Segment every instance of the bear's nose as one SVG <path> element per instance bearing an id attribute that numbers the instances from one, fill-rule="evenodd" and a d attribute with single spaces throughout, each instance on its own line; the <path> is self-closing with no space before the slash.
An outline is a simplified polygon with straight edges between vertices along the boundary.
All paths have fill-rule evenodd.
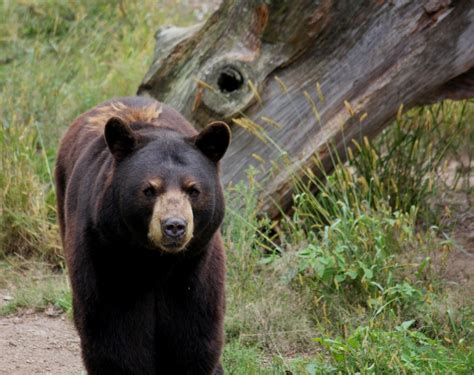
<path id="1" fill-rule="evenodd" d="M 181 238 L 184 234 L 186 230 L 187 224 L 188 223 L 184 220 L 179 218 L 169 218 L 162 221 L 162 230 L 165 235 L 170 238 L 176 240 Z"/>

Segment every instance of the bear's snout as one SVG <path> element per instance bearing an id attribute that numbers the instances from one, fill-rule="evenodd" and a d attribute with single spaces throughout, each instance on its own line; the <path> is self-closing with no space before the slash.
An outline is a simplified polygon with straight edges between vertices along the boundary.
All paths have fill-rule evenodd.
<path id="1" fill-rule="evenodd" d="M 186 194 L 178 190 L 172 190 L 164 193 L 156 199 L 151 220 L 149 226 L 148 237 L 152 244 L 163 251 L 168 252 L 175 253 L 183 250 L 192 238 L 194 229 L 193 220 L 193 213 L 190 201 Z"/>
<path id="2" fill-rule="evenodd" d="M 171 240 L 180 240 L 184 235 L 186 231 L 187 224 L 186 220 L 181 218 L 173 217 L 162 221 L 161 226 L 163 234 Z"/>

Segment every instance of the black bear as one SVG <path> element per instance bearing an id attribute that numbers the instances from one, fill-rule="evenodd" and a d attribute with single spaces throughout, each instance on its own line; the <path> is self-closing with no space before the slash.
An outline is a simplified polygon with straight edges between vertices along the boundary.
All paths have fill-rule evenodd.
<path id="1" fill-rule="evenodd" d="M 221 122 L 211 123 L 199 133 L 179 114 L 171 108 L 150 98 L 130 97 L 108 101 L 83 114 L 71 124 L 60 144 L 55 173 L 60 230 L 72 287 L 74 321 L 80 337 L 84 363 L 89 375 L 120 374 L 223 374 L 220 359 L 223 343 L 225 256 L 219 229 L 224 216 L 224 199 L 219 177 L 219 162 L 229 145 L 230 133 L 228 126 Z"/>

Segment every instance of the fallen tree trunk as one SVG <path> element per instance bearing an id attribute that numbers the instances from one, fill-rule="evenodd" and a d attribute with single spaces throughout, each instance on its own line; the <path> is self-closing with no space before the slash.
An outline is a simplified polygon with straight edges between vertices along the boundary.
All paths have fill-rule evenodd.
<path id="1" fill-rule="evenodd" d="M 292 176 L 307 168 L 314 169 L 313 156 L 318 156 L 327 168 L 331 168 L 328 144 L 335 144 L 339 150 L 352 139 L 374 136 L 393 118 L 402 104 L 405 109 L 447 98 L 461 99 L 474 96 L 474 2 L 470 0 L 431 0 L 425 1 L 389 0 L 308 0 L 286 1 L 225 0 L 204 25 L 183 29 L 172 28 L 159 32 L 154 61 L 138 91 L 142 95 L 150 95 L 173 106 L 200 128 L 213 119 L 225 119 L 232 125 L 233 141 L 222 166 L 224 184 L 246 180 L 246 171 L 251 164 L 261 171 L 255 178 L 265 186 L 261 199 L 262 208 L 273 217 L 278 215 L 277 204 L 285 210 L 291 206 Z"/>

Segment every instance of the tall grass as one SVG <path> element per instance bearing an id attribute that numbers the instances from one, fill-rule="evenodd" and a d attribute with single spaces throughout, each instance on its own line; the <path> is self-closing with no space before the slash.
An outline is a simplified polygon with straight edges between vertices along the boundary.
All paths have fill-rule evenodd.
<path id="1" fill-rule="evenodd" d="M 417 206 L 417 215 L 421 214 L 426 219 L 434 220 L 435 212 L 430 212 L 429 199 L 435 195 L 443 168 L 443 161 L 457 149 L 463 140 L 458 134 L 471 124 L 465 118 L 467 102 L 460 103 L 446 102 L 435 106 L 416 109 L 403 116 L 400 112 L 393 124 L 373 142 L 364 137 L 362 145 L 353 140 L 347 149 L 348 162 L 343 164 L 337 152 L 333 151 L 331 157 L 334 170 L 329 176 L 318 158 L 314 157 L 315 170 L 303 170 L 305 178 L 296 180 L 297 191 L 305 195 L 304 204 L 296 202 L 301 218 L 309 217 L 310 221 L 305 226 L 319 227 L 343 214 L 344 205 L 356 213 L 368 207 L 374 209 L 382 209 L 387 205 L 392 211 L 409 212 Z M 315 195 L 314 190 L 321 192 Z"/>
<path id="2" fill-rule="evenodd" d="M 6 119 L 0 132 L 0 141 L 3 146 L 0 162 L 0 192 L 1 205 L 0 220 L 0 257 L 12 254 L 27 256 L 34 255 L 54 263 L 61 262 L 57 226 L 55 220 L 55 204 L 50 163 L 38 135 L 37 129 L 33 126 L 33 121 L 29 120 L 27 124 L 19 124 L 14 115 L 12 118 Z"/>

